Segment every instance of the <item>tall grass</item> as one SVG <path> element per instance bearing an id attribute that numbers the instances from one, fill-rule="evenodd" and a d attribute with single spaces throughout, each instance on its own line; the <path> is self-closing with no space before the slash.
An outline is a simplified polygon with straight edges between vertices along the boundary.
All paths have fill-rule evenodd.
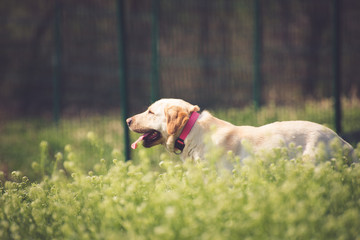
<path id="1" fill-rule="evenodd" d="M 323 155 L 312 161 L 306 161 L 300 157 L 289 159 L 286 149 L 272 149 L 265 153 L 255 154 L 249 158 L 240 160 L 228 153 L 227 157 L 234 167 L 231 172 L 217 167 L 219 153 L 215 150 L 205 162 L 181 162 L 175 157 L 164 152 L 161 147 L 133 151 L 133 161 L 124 162 L 122 151 L 122 124 L 117 116 L 62 120 L 58 126 L 38 120 L 23 120 L 8 122 L 0 127 L 0 239 L 360 239 L 360 167 L 358 163 L 349 164 L 339 148 L 335 158 L 328 159 Z M 331 104 L 325 101 L 316 105 L 308 104 L 302 109 L 266 107 L 255 113 L 250 107 L 242 110 L 214 111 L 214 115 L 240 125 L 261 125 L 275 120 L 296 119 L 307 119 L 331 126 Z M 344 115 L 345 131 L 359 131 L 360 104 L 348 102 L 348 111 Z M 360 144 L 355 152 L 360 155 Z"/>
<path id="2" fill-rule="evenodd" d="M 17 171 L 11 172 L 11 181 L 6 181 L 0 173 L 0 239 L 203 239 L 360 239 L 360 164 L 347 164 L 340 150 L 337 158 L 323 159 L 320 155 L 318 161 L 305 161 L 300 157 L 289 159 L 286 149 L 275 149 L 263 154 L 257 154 L 241 161 L 229 153 L 228 158 L 234 165 L 234 169 L 230 171 L 216 167 L 217 153 L 213 153 L 207 161 L 199 162 L 186 161 L 182 162 L 171 160 L 166 153 L 159 156 L 158 168 L 154 169 L 146 150 L 140 150 L 141 163 L 126 162 L 113 159 L 110 165 L 103 158 L 86 174 L 80 167 L 80 162 L 75 148 L 67 145 L 62 153 L 56 155 L 57 163 L 52 166 L 48 166 L 49 156 L 40 159 L 33 171 L 43 173 L 42 180 L 37 183 L 31 183 L 28 178 Z M 49 146 L 46 142 L 42 142 L 40 148 L 43 154 Z M 101 147 L 95 147 L 101 152 Z"/>
<path id="3" fill-rule="evenodd" d="M 22 119 L 9 122 L 0 123 L 0 169 L 7 175 L 13 171 L 19 170 L 28 176 L 30 180 L 35 180 L 40 176 L 32 171 L 31 164 L 38 161 L 42 157 L 39 153 L 38 146 L 41 141 L 45 140 L 49 143 L 48 153 L 48 161 L 56 162 L 55 154 L 62 151 L 67 144 L 77 149 L 77 153 L 73 157 L 77 159 L 80 168 L 87 172 L 97 163 L 99 159 L 103 158 L 108 165 L 113 163 L 111 161 L 115 156 L 119 161 L 123 161 L 123 124 L 119 115 L 114 114 L 106 116 L 84 116 L 76 118 L 66 118 L 60 121 L 58 127 L 50 121 L 46 121 L 41 119 Z M 298 119 L 309 120 L 323 124 L 333 128 L 332 100 L 324 100 L 319 102 L 310 101 L 304 104 L 302 108 L 283 107 L 279 107 L 272 105 L 266 106 L 257 111 L 250 107 L 242 109 L 232 109 L 222 110 L 220 109 L 210 110 L 215 116 L 226 120 L 238 125 L 252 125 L 257 126 L 279 120 L 294 120 Z M 345 133 L 360 132 L 360 101 L 354 98 L 351 99 L 343 99 L 342 102 L 345 110 L 343 114 L 343 125 Z M 153 165 L 157 165 L 158 161 L 158 156 L 165 151 L 160 147 L 148 149 L 150 159 Z M 132 151 L 132 158 L 135 163 L 139 162 L 141 158 L 137 151 Z M 354 147 L 360 138 L 345 138 L 352 143 Z M 132 139 L 136 139 L 136 134 L 131 134 Z M 101 151 L 96 150 L 100 147 Z"/>

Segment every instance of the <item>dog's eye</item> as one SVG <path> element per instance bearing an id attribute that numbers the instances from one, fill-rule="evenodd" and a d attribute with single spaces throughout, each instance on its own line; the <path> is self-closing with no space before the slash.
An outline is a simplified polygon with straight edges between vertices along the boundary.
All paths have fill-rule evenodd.
<path id="1" fill-rule="evenodd" d="M 148 113 L 150 114 L 154 114 L 154 112 L 152 112 L 149 108 Z"/>

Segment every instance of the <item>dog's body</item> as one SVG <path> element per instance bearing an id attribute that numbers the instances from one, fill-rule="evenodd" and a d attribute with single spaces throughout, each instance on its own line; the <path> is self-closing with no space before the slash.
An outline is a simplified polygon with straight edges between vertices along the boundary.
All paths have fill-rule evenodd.
<path id="1" fill-rule="evenodd" d="M 206 111 L 203 111 L 192 128 L 185 140 L 185 147 L 181 154 L 182 159 L 188 158 L 199 159 L 204 159 L 210 147 L 217 146 L 226 151 L 232 151 L 234 154 L 243 158 L 254 152 L 265 150 L 269 150 L 279 147 L 288 147 L 292 144 L 295 146 L 301 146 L 300 150 L 302 154 L 313 158 L 317 153 L 317 148 L 320 143 L 324 144 L 327 152 L 330 152 L 330 145 L 333 140 L 338 141 L 342 147 L 348 149 L 348 152 L 352 152 L 352 147 L 332 130 L 324 126 L 314 123 L 306 121 L 291 121 L 277 122 L 259 127 L 245 126 L 236 126 L 228 122 L 216 118 Z M 175 152 L 174 146 L 176 140 L 180 135 L 192 112 L 201 110 L 198 106 L 192 105 L 182 100 L 176 99 L 161 99 L 149 107 L 147 111 L 129 118 L 126 122 L 132 131 L 145 134 L 138 140 L 143 140 L 144 147 L 151 147 L 158 144 L 163 144 L 169 152 Z"/>

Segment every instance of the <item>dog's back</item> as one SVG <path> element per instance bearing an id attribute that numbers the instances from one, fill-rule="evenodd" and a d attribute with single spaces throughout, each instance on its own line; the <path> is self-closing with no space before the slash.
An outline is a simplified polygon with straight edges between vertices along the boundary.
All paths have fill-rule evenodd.
<path id="1" fill-rule="evenodd" d="M 278 147 L 288 147 L 292 145 L 297 147 L 301 146 L 302 154 L 313 158 L 317 156 L 321 150 L 325 150 L 327 157 L 334 156 L 335 152 L 340 150 L 339 147 L 343 150 L 343 152 L 353 158 L 353 147 L 330 129 L 322 125 L 307 121 L 284 121 L 282 122 L 276 122 L 258 127 L 252 127 L 242 126 L 238 127 L 240 130 L 241 137 L 244 141 L 248 141 L 253 146 L 255 150 L 261 150 L 272 149 Z"/>
<path id="2" fill-rule="evenodd" d="M 275 148 L 283 147 L 288 148 L 294 145 L 303 156 L 307 155 L 312 159 L 321 154 L 328 158 L 330 158 L 335 155 L 335 151 L 343 151 L 349 158 L 353 158 L 353 147 L 330 129 L 322 125 L 307 121 L 288 121 L 276 122 L 259 127 L 247 126 L 236 126 L 214 117 L 210 114 L 206 112 L 206 118 L 199 123 L 206 126 L 212 125 L 214 129 L 210 134 L 213 142 L 226 150 L 231 150 L 237 155 L 244 157 L 254 152 L 269 151 Z"/>

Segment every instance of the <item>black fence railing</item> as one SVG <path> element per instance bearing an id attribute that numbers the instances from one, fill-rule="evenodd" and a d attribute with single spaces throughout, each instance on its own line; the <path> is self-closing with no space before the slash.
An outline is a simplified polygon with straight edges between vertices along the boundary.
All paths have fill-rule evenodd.
<path id="1" fill-rule="evenodd" d="M 100 0 L 78 1 L 63 0 L 51 1 L 38 0 L 0 3 L 1 8 L 0 71 L 0 109 L 9 115 L 18 116 L 52 113 L 56 122 L 62 117 L 83 111 L 100 113 L 121 108 L 123 121 L 129 115 L 139 111 L 160 97 L 182 98 L 207 108 L 238 108 L 253 105 L 255 110 L 270 103 L 279 106 L 302 107 L 307 100 L 333 99 L 334 105 L 332 119 L 336 131 L 341 132 L 343 126 L 341 103 L 341 97 L 358 97 L 360 84 L 359 75 L 360 45 L 358 41 L 360 34 L 357 19 L 360 12 L 360 3 L 356 0 L 296 0 L 292 1 L 278 0 L 271 1 L 253 0 L 185 0 L 181 1 L 165 0 Z M 128 131 L 125 126 L 125 143 L 129 142 Z M 129 152 L 125 150 L 128 159 Z"/>

